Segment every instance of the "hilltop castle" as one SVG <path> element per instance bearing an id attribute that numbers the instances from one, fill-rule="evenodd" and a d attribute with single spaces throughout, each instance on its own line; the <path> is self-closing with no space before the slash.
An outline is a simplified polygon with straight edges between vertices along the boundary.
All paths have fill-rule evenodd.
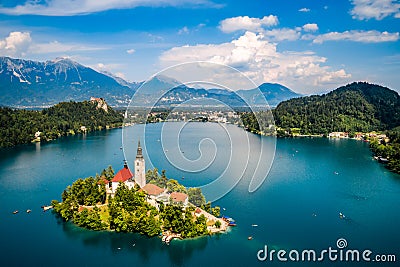
<path id="1" fill-rule="evenodd" d="M 106 190 L 107 194 L 111 194 L 113 197 L 118 187 L 120 182 L 124 183 L 129 189 L 133 188 L 137 184 L 141 189 L 146 185 L 145 166 L 145 161 L 142 153 L 142 149 L 140 144 L 140 140 L 138 141 L 137 154 L 134 163 L 134 175 L 131 171 L 128 166 L 126 160 L 124 163 L 124 167 L 120 170 L 119 170 L 111 181 L 106 183 Z"/>

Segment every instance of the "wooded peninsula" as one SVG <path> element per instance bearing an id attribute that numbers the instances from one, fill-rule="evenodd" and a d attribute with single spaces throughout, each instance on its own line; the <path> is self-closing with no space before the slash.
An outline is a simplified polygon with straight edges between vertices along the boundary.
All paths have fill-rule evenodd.
<path id="1" fill-rule="evenodd" d="M 268 134 L 272 131 L 279 137 L 312 136 L 321 136 L 325 137 L 338 136 L 342 133 L 347 138 L 355 138 L 370 142 L 371 149 L 377 158 L 382 159 L 388 169 L 400 174 L 400 97 L 397 92 L 382 86 L 361 82 L 357 82 L 342 87 L 323 95 L 315 95 L 291 99 L 280 103 L 276 108 L 271 111 L 251 112 L 242 113 L 241 117 L 245 129 L 257 134 Z"/>
<path id="2" fill-rule="evenodd" d="M 14 109 L 6 107 L 0 107 L 0 147 L 11 147 L 17 145 L 29 143 L 33 141 L 47 142 L 58 138 L 62 136 L 71 135 L 78 133 L 83 133 L 110 128 L 121 127 L 123 122 L 123 115 L 114 110 L 106 104 L 104 100 L 100 98 L 93 98 L 89 101 L 77 102 L 62 102 L 51 107 L 39 111 L 35 110 Z"/>

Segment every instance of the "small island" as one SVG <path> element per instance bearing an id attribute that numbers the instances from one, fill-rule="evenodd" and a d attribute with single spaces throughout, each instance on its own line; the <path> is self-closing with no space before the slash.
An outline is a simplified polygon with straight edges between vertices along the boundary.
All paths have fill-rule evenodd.
<path id="1" fill-rule="evenodd" d="M 125 161 L 123 168 L 115 174 L 111 166 L 103 170 L 99 176 L 76 180 L 72 185 L 67 187 L 62 194 L 62 202 L 52 200 L 53 211 L 66 221 L 71 221 L 78 226 L 92 230 L 107 230 L 119 232 L 136 232 L 150 237 L 155 236 L 162 236 L 162 240 L 168 243 L 172 238 L 192 238 L 226 231 L 229 225 L 229 220 L 220 218 L 220 207 L 212 208 L 210 202 L 206 203 L 205 198 L 200 188 L 186 188 L 175 180 L 167 178 L 164 170 L 159 174 L 157 169 L 145 171 L 145 162 L 139 140 L 136 158 L 134 162 L 135 169 L 133 174 Z"/>

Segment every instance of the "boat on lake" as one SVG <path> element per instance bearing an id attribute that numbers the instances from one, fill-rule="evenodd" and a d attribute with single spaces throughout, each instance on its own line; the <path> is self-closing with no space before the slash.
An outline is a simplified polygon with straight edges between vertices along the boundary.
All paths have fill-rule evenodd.
<path id="1" fill-rule="evenodd" d="M 230 226 L 235 226 L 237 225 L 235 221 L 231 218 L 227 216 L 222 216 L 222 219 L 229 224 L 227 225 Z"/>

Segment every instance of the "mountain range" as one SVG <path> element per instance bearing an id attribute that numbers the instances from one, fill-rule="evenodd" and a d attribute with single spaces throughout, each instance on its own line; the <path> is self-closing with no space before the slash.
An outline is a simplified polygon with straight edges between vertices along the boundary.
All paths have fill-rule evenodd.
<path id="1" fill-rule="evenodd" d="M 54 60 L 42 62 L 6 57 L 0 57 L 0 105 L 15 107 L 46 107 L 64 101 L 80 101 L 87 100 L 91 97 L 102 97 L 112 106 L 123 107 L 128 105 L 132 97 L 143 82 L 129 82 L 110 73 L 97 71 L 89 67 L 84 66 L 68 58 L 58 58 Z M 197 104 L 201 105 L 214 104 L 219 101 L 231 107 L 254 106 L 265 105 L 265 99 L 270 106 L 275 106 L 282 101 L 292 98 L 301 96 L 284 86 L 277 84 L 264 83 L 257 88 L 246 90 L 239 90 L 235 92 L 223 89 L 214 89 L 192 88 L 184 85 L 170 77 L 158 75 L 145 83 L 146 89 L 143 94 L 138 94 L 136 101 L 142 105 L 152 104 L 152 97 L 162 94 L 162 98 L 156 99 L 157 105 L 166 107 L 181 104 L 191 100 L 190 105 Z"/>

